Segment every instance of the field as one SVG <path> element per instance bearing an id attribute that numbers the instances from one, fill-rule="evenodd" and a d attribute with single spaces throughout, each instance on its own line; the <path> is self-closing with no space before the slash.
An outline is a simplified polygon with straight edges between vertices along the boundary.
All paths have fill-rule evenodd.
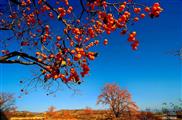
<path id="1" fill-rule="evenodd" d="M 23 112 L 17 112 L 10 115 L 10 114 L 5 115 L 8 116 L 8 120 L 168 120 L 166 119 L 175 120 L 180 120 L 182 116 L 178 116 L 178 119 L 176 115 L 174 116 L 167 116 L 163 114 L 158 113 L 154 114 L 150 112 L 140 112 L 136 114 L 129 117 L 122 118 L 116 119 L 113 118 L 109 111 L 105 110 L 98 110 L 84 109 L 81 109 L 77 110 L 62 110 L 53 112 L 35 113 L 25 111 Z"/>
<path id="2" fill-rule="evenodd" d="M 51 112 L 37 113 L 25 112 L 27 111 L 23 112 L 18 112 L 11 114 L 13 115 L 8 115 L 8 118 L 11 120 L 17 120 L 22 119 L 20 120 L 31 119 L 39 119 L 43 120 L 41 119 L 52 120 L 103 120 L 108 118 L 108 111 L 104 110 L 60 110 L 62 111 Z"/>

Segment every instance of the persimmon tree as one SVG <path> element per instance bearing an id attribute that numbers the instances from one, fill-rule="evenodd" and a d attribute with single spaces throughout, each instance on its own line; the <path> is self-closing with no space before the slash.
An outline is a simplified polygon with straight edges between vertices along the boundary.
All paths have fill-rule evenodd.
<path id="1" fill-rule="evenodd" d="M 1 3 L 0 16 L 0 24 L 1 46 L 0 63 L 5 64 L 11 64 L 34 65 L 40 72 L 36 72 L 36 75 L 32 81 L 36 81 L 37 80 L 49 88 L 54 82 L 58 83 L 62 82 L 69 86 L 71 84 L 80 84 L 83 80 L 83 78 L 90 72 L 89 62 L 94 60 L 98 55 L 96 48 L 99 43 L 107 45 L 109 40 L 105 37 L 115 31 L 118 31 L 122 34 L 128 34 L 128 42 L 133 50 L 137 50 L 139 43 L 136 37 L 137 35 L 136 31 L 131 31 L 129 28 L 135 23 L 147 16 L 154 18 L 158 17 L 162 10 L 159 3 L 155 3 L 152 5 L 146 5 L 141 3 L 137 3 L 137 0 L 80 0 L 74 1 L 79 5 L 74 5 L 71 0 L 54 0 L 50 1 L 46 0 L 8 0 Z M 23 88 L 21 91 L 26 92 Z M 20 83 L 24 83 L 24 81 L 20 81 Z M 30 82 L 36 84 L 38 82 Z"/>
<path id="2" fill-rule="evenodd" d="M 116 118 L 126 118 L 131 119 L 132 115 L 132 114 L 136 114 L 138 110 L 138 109 L 137 105 L 133 102 L 131 98 L 131 94 L 126 90 L 122 90 L 118 85 L 114 84 L 106 84 L 102 90 L 102 91 L 98 98 L 97 104 L 99 104 L 108 105 L 110 109 L 110 110 Z"/>

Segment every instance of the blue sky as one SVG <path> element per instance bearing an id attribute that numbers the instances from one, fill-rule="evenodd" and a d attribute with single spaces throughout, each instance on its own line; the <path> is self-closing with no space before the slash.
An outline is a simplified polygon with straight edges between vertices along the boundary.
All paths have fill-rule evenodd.
<path id="1" fill-rule="evenodd" d="M 160 108 L 160 105 L 164 102 L 176 102 L 180 98 L 182 98 L 181 79 L 181 60 L 169 52 L 177 50 L 182 46 L 182 13 L 182 0 L 159 0 L 164 10 L 160 17 L 154 20 L 147 18 L 132 26 L 131 30 L 136 30 L 138 34 L 138 38 L 140 41 L 140 46 L 138 51 L 132 51 L 129 44 L 126 41 L 127 37 L 119 35 L 118 33 L 113 33 L 107 37 L 109 40 L 109 44 L 105 47 L 101 46 L 96 49 L 99 51 L 99 57 L 94 61 L 90 63 L 91 70 L 90 75 L 86 77 L 84 82 L 79 86 L 75 87 L 80 91 L 75 95 L 74 92 L 63 85 L 63 89 L 56 93 L 56 97 L 50 96 L 46 96 L 45 91 L 41 88 L 20 99 L 15 99 L 19 110 L 40 111 L 45 111 L 48 107 L 52 105 L 59 109 L 75 109 L 84 108 L 88 106 L 95 109 L 105 108 L 100 105 L 96 105 L 97 96 L 100 94 L 100 90 L 104 85 L 106 83 L 118 83 L 122 89 L 128 89 L 131 94 L 133 99 L 141 109 L 150 108 Z M 21 87 L 19 84 L 19 80 L 25 78 L 31 78 L 31 71 L 32 67 L 29 66 L 0 64 L 0 91 L 10 92 L 15 94 L 16 98 L 19 94 L 19 90 Z"/>

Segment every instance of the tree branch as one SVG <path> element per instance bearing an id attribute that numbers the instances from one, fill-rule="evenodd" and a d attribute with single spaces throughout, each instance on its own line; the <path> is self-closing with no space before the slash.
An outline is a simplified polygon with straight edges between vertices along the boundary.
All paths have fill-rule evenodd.
<path id="1" fill-rule="evenodd" d="M 18 60 L 4 60 L 0 62 L 1 63 L 7 63 L 11 64 L 16 63 L 27 65 L 32 65 L 36 63 L 34 62 L 26 62 Z"/>
<path id="2" fill-rule="evenodd" d="M 46 70 L 50 72 L 45 66 L 48 66 L 46 63 L 38 61 L 38 59 L 25 53 L 15 51 L 13 52 L 12 52 L 3 56 L 0 57 L 0 63 L 7 63 L 11 64 L 16 63 L 26 65 L 37 65 Z M 18 60 L 7 60 L 13 57 L 15 57 L 16 56 L 21 56 L 23 58 L 27 58 L 33 61 L 34 62 L 26 62 Z"/>
<path id="3" fill-rule="evenodd" d="M 83 0 L 80 0 L 81 8 L 82 6 L 82 11 L 79 18 L 80 20 L 82 16 L 86 10 L 83 3 Z"/>

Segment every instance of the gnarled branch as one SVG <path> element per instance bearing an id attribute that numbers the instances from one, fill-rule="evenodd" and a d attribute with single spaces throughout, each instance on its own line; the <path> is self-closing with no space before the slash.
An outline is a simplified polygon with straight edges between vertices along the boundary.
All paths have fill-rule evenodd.
<path id="1" fill-rule="evenodd" d="M 21 52 L 13 51 L 15 52 L 12 52 L 10 53 L 0 57 L 0 63 L 10 63 L 11 64 L 16 63 L 26 65 L 37 65 L 42 68 L 48 71 L 50 71 L 44 66 L 49 66 L 45 63 L 40 61 L 38 61 L 38 59 L 25 53 Z M 30 60 L 32 61 L 27 62 L 19 60 L 10 60 L 8 59 L 12 58 L 16 56 L 19 56 L 23 58 L 25 58 Z"/>

